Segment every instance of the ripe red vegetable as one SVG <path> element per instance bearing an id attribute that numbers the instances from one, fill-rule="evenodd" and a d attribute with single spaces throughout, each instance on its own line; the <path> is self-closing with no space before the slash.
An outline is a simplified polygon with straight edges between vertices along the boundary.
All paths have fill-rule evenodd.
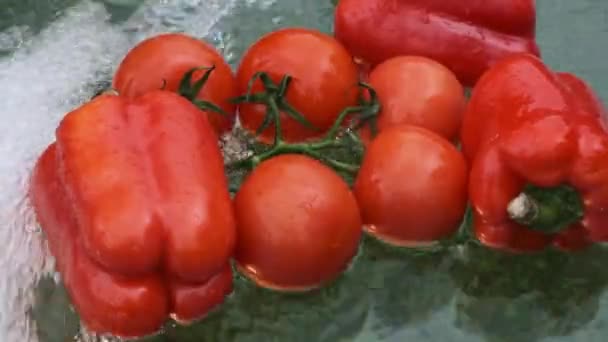
<path id="1" fill-rule="evenodd" d="M 234 202 L 237 221 L 237 245 L 235 258 L 241 271 L 260 286 L 283 291 L 303 291 L 319 287 L 336 278 L 347 266 L 356 253 L 362 232 L 360 214 L 355 198 L 346 183 L 332 169 L 313 159 L 302 155 L 286 154 L 263 161 L 246 179 L 237 193 Z"/>
<path id="2" fill-rule="evenodd" d="M 456 232 L 463 218 L 467 202 L 467 178 L 468 172 L 465 159 L 451 143 L 433 132 L 423 128 L 409 125 L 400 125 L 386 128 L 372 141 L 368 147 L 354 185 L 354 192 L 361 210 L 365 229 L 368 233 L 390 244 L 400 246 L 418 246 L 431 244 Z"/>
<path id="3" fill-rule="evenodd" d="M 229 101 L 238 95 L 235 77 L 229 65 L 213 46 L 203 41 L 184 34 L 170 33 L 153 36 L 143 41 L 130 50 L 121 62 L 114 76 L 113 86 L 122 96 L 134 98 L 154 90 L 163 89 L 180 93 L 206 111 L 209 120 L 218 134 L 222 134 L 231 130 L 235 122 L 236 114 L 236 106 Z M 194 84 L 202 78 L 207 70 L 203 69 L 194 72 L 188 83 L 189 87 L 184 88 L 181 83 L 187 72 L 195 68 L 210 68 L 214 67 L 207 80 L 201 88 L 197 89 Z M 208 108 L 200 101 L 205 101 L 219 107 L 223 114 Z"/>
<path id="4" fill-rule="evenodd" d="M 583 248 L 591 243 L 608 241 L 608 148 L 608 136 L 605 119 L 606 111 L 588 85 L 572 74 L 553 72 L 536 57 L 528 54 L 521 54 L 504 59 L 485 74 L 475 89 L 465 115 L 462 133 L 463 148 L 472 164 L 470 195 L 475 214 L 474 226 L 476 235 L 481 242 L 492 247 L 516 252 L 541 250 L 552 244 L 562 249 L 571 250 Z"/>
<path id="5" fill-rule="evenodd" d="M 460 1 L 438 0 L 340 0 L 335 11 L 335 35 L 353 55 L 374 66 L 390 58 L 402 55 L 420 55 L 436 60 L 451 69 L 465 85 L 470 86 L 474 84 L 483 72 L 499 60 L 513 53 L 525 52 L 540 54 L 534 38 L 536 17 L 534 0 L 472 0 Z"/>
<path id="6" fill-rule="evenodd" d="M 125 337 L 134 337 L 155 333 L 169 314 L 181 321 L 190 321 L 203 316 L 232 290 L 231 270 L 229 262 L 235 243 L 235 221 L 217 137 L 207 119 L 187 100 L 171 92 L 153 91 L 133 100 L 118 96 L 102 95 L 65 116 L 56 131 L 56 141 L 48 147 L 37 162 L 31 181 L 30 195 L 38 219 L 47 237 L 59 271 L 76 310 L 89 330 L 96 333 L 109 333 Z"/>
<path id="7" fill-rule="evenodd" d="M 381 110 L 377 118 L 377 128 L 379 132 L 385 128 L 401 124 L 409 124 L 426 128 L 452 141 L 456 140 L 459 134 L 465 105 L 465 99 L 463 87 L 452 72 L 444 66 L 428 58 L 415 56 L 400 56 L 388 60 L 378 65 L 370 74 L 367 82 L 375 89 L 381 105 Z M 370 134 L 370 125 L 366 125 L 359 132 L 366 141 Z"/>
<path id="8" fill-rule="evenodd" d="M 243 57 L 237 72 L 238 94 L 245 94 L 250 90 L 254 94 L 265 90 L 260 80 L 255 81 L 249 90 L 251 80 L 257 72 L 265 72 L 274 83 L 278 84 L 285 75 L 291 76 L 292 80 L 283 99 L 313 126 L 308 128 L 295 118 L 279 100 L 281 127 L 284 140 L 288 142 L 297 142 L 320 136 L 329 129 L 344 108 L 357 105 L 358 87 L 358 69 L 348 51 L 338 42 L 333 37 L 312 29 L 296 28 L 288 28 L 275 31 L 262 37 L 249 48 Z M 262 125 L 266 116 L 267 105 L 256 103 L 241 103 L 239 107 L 239 118 L 243 127 L 251 132 L 256 132 Z M 260 140 L 266 143 L 272 143 L 274 136 L 274 125 L 272 122 L 259 136 Z"/>

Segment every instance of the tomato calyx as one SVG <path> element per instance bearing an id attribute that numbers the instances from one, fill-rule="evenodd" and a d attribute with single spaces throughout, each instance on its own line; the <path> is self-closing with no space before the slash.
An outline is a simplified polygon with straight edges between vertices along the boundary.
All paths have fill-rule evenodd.
<path id="1" fill-rule="evenodd" d="M 266 105 L 267 111 L 263 121 L 256 131 L 256 136 L 258 136 L 272 124 L 275 124 L 275 141 L 282 138 L 280 126 L 276 126 L 273 116 L 281 111 L 307 128 L 318 131 L 319 127 L 316 127 L 286 101 L 285 97 L 289 84 L 291 83 L 292 77 L 286 74 L 277 85 L 266 72 L 257 72 L 250 80 L 248 86 L 248 92 L 244 95 L 233 99 L 234 104 L 249 103 L 262 104 Z M 264 91 L 256 93 L 251 93 L 253 85 L 256 80 L 260 80 L 264 86 Z"/>
<path id="2" fill-rule="evenodd" d="M 288 75 L 284 76 L 277 85 L 265 72 L 258 72 L 252 78 L 249 88 L 251 91 L 252 83 L 259 79 L 264 87 L 264 91 L 252 94 L 249 90 L 245 95 L 233 99 L 233 103 L 256 103 L 266 105 L 266 115 L 263 121 L 256 131 L 257 136 L 273 124 L 275 132 L 273 145 L 263 151 L 232 163 L 228 167 L 234 169 L 244 168 L 251 170 L 263 161 L 278 155 L 290 153 L 303 154 L 319 160 L 337 171 L 352 175 L 356 174 L 359 168 L 362 155 L 363 143 L 355 132 L 360 126 L 370 122 L 374 126 L 380 107 L 376 92 L 371 86 L 365 83 L 359 83 L 358 86 L 369 94 L 368 99 L 361 99 L 358 106 L 347 107 L 343 109 L 330 128 L 321 138 L 307 142 L 289 143 L 283 139 L 280 116 L 281 111 L 307 128 L 316 129 L 309 121 L 285 100 L 285 96 L 292 78 Z M 355 163 L 342 161 L 329 156 L 322 152 L 330 149 L 346 149 L 354 155 L 359 162 Z M 348 121 L 348 125 L 343 124 Z"/>
<path id="3" fill-rule="evenodd" d="M 545 188 L 532 185 L 527 185 L 522 192 L 509 203 L 507 209 L 510 219 L 531 229 L 543 232 L 549 234 L 557 233 L 570 226 L 581 221 L 584 215 L 583 204 L 580 194 L 575 189 L 568 185 L 562 185 L 549 188 Z"/>
<path id="4" fill-rule="evenodd" d="M 185 98 L 202 111 L 218 114 L 224 116 L 228 115 L 221 107 L 209 101 L 196 98 L 217 66 L 213 65 L 210 67 L 196 67 L 191 69 L 186 72 L 180 81 L 177 92 L 181 96 Z M 104 86 L 91 97 L 92 99 L 102 95 L 120 95 L 120 93 L 109 85 L 108 86 Z M 197 80 L 193 82 L 194 75 L 196 72 L 204 70 L 204 74 Z M 167 84 L 167 80 L 163 79 L 162 85 L 160 86 L 159 90 L 165 90 Z"/>
<path id="5" fill-rule="evenodd" d="M 178 89 L 178 94 L 187 99 L 202 111 L 215 113 L 224 116 L 228 114 L 217 105 L 209 101 L 202 100 L 197 98 L 198 95 L 208 80 L 214 70 L 217 66 L 213 65 L 210 67 L 198 67 L 188 70 L 184 75 L 180 82 Z M 205 71 L 201 78 L 193 82 L 194 74 L 198 71 L 204 71 Z M 164 82 L 161 90 L 165 86 Z"/>

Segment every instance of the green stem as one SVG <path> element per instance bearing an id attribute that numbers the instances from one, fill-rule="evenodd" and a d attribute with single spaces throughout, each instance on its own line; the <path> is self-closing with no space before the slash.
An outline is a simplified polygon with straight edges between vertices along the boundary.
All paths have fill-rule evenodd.
<path id="1" fill-rule="evenodd" d="M 252 157 L 251 168 L 255 168 L 259 163 L 270 158 L 281 154 L 292 153 L 304 154 L 319 160 L 325 163 L 338 171 L 342 171 L 353 174 L 358 171 L 359 166 L 324 157 L 319 151 L 324 149 L 342 147 L 342 143 L 336 139 L 343 122 L 351 114 L 363 111 L 366 107 L 348 107 L 341 112 L 332 126 L 325 135 L 323 139 L 315 142 L 286 144 L 282 139 L 279 111 L 275 98 L 269 98 L 268 105 L 274 118 L 275 132 L 275 136 L 274 143 L 271 149 L 267 151 Z"/>
<path id="2" fill-rule="evenodd" d="M 534 230 L 540 231 L 549 234 L 553 234 L 559 232 L 582 219 L 584 214 L 584 206 L 579 193 L 575 189 L 568 185 L 564 185 L 548 188 L 539 187 L 532 185 L 527 185 L 519 195 L 510 202 L 507 211 L 511 219 Z"/>
<path id="3" fill-rule="evenodd" d="M 305 118 L 302 114 L 296 111 L 285 99 L 291 77 L 286 74 L 277 86 L 266 73 L 257 73 L 250 83 L 250 90 L 254 80 L 260 80 L 264 87 L 264 91 L 252 95 L 249 90 L 246 94 L 233 100 L 236 103 L 252 102 L 266 104 L 266 116 L 256 133 L 260 134 L 272 124 L 274 128 L 274 141 L 272 146 L 267 150 L 249 158 L 231 163 L 228 168 L 247 168 L 252 169 L 265 160 L 281 154 L 294 153 L 306 155 L 318 160 L 338 171 L 353 175 L 357 173 L 359 165 L 343 162 L 324 155 L 320 152 L 327 149 L 347 147 L 344 140 L 340 141 L 340 133 L 344 130 L 343 123 L 350 116 L 359 114 L 359 121 L 374 120 L 380 109 L 375 91 L 368 85 L 360 83 L 361 87 L 367 89 L 370 93 L 371 100 L 362 102 L 359 106 L 345 108 L 338 116 L 321 140 L 303 143 L 288 143 L 284 141 L 281 122 L 281 112 L 301 123 L 303 128 L 316 129 Z M 354 144 L 363 145 L 359 137 L 348 128 L 343 135 Z"/>
<path id="4" fill-rule="evenodd" d="M 282 126 L 280 120 L 280 111 L 278 107 L 277 102 L 274 97 L 269 97 L 268 100 L 268 105 L 274 119 L 274 126 L 275 130 L 274 141 L 274 146 L 281 145 L 281 144 L 283 140 L 282 137 Z"/>
<path id="5" fill-rule="evenodd" d="M 350 115 L 354 113 L 359 113 L 364 111 L 367 108 L 363 106 L 358 106 L 356 107 L 349 107 L 342 111 L 325 136 L 325 139 L 332 139 L 337 136 L 338 132 L 342 126 L 342 124 L 346 118 Z"/>
<path id="6" fill-rule="evenodd" d="M 323 162 L 338 171 L 343 171 L 349 173 L 357 173 L 359 166 L 324 157 L 317 149 L 317 147 L 328 148 L 329 144 L 285 144 L 281 144 L 270 150 L 252 158 L 251 168 L 254 168 L 262 162 L 275 156 L 288 153 L 301 154 L 306 155 Z"/>

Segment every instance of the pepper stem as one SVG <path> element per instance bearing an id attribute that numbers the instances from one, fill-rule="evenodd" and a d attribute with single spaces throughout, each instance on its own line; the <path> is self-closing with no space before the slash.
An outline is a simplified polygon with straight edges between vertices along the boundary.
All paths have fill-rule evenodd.
<path id="1" fill-rule="evenodd" d="M 522 192 L 509 203 L 507 208 L 507 212 L 510 218 L 516 222 L 532 229 L 549 234 L 554 234 L 581 220 L 584 214 L 584 208 L 580 195 L 575 189 L 568 185 L 562 185 L 549 188 L 545 188 L 532 185 L 527 185 Z"/>

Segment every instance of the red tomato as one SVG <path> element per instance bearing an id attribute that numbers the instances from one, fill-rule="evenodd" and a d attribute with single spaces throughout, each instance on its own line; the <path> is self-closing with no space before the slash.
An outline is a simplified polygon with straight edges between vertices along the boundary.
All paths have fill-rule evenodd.
<path id="1" fill-rule="evenodd" d="M 114 77 L 113 86 L 122 96 L 136 97 L 153 90 L 163 88 L 170 91 L 178 91 L 179 85 L 186 72 L 194 68 L 216 66 L 202 89 L 198 94 L 197 99 L 209 101 L 223 109 L 225 116 L 215 112 L 206 114 L 209 120 L 219 135 L 231 130 L 235 121 L 235 106 L 228 101 L 237 96 L 237 91 L 235 77 L 230 67 L 219 53 L 208 43 L 183 34 L 161 34 L 143 41 L 130 50 L 119 66 Z M 192 80 L 194 82 L 200 79 L 205 71 L 200 70 L 194 73 Z"/>
<path id="2" fill-rule="evenodd" d="M 338 276 L 347 266 L 356 253 L 362 232 L 361 217 L 355 198 L 348 186 L 334 171 L 320 162 L 302 155 L 282 155 L 263 162 L 247 177 L 235 198 L 235 207 L 237 222 L 237 238 L 236 261 L 241 272 L 262 287 L 286 291 L 303 291 L 319 287 Z"/>
<path id="3" fill-rule="evenodd" d="M 460 128 L 465 105 L 464 89 L 454 74 L 447 68 L 441 64 L 425 57 L 411 56 L 403 56 L 390 59 L 374 68 L 370 74 L 368 82 L 376 91 L 382 108 L 377 120 L 379 132 L 388 127 L 400 124 L 410 124 L 426 128 L 452 141 L 456 140 Z M 360 132 L 365 141 L 369 139 L 369 129 L 366 125 Z"/>
<path id="4" fill-rule="evenodd" d="M 467 198 L 467 167 L 464 157 L 455 147 L 442 137 L 426 129 L 409 125 L 401 125 L 387 128 L 374 139 L 369 145 L 354 186 L 354 192 L 361 209 L 365 230 L 372 235 L 390 244 L 401 246 L 427 245 L 452 234 L 458 229 L 466 208 Z"/>
<path id="5" fill-rule="evenodd" d="M 351 56 L 344 47 L 329 35 L 310 29 L 289 28 L 275 31 L 263 37 L 250 47 L 244 56 L 237 72 L 239 94 L 246 94 L 251 79 L 255 73 L 262 71 L 267 73 L 277 84 L 286 73 L 293 77 L 285 99 L 308 120 L 318 131 L 306 127 L 281 112 L 281 121 L 283 137 L 288 141 L 301 141 L 318 136 L 329 129 L 343 109 L 357 104 L 358 87 L 358 69 Z M 260 127 L 266 114 L 266 106 L 257 104 L 243 104 L 239 106 L 240 123 L 248 130 L 254 132 Z M 261 141 L 268 143 L 274 139 L 274 127 L 270 126 L 260 136 Z M 252 89 L 255 92 L 263 91 L 263 87 L 261 81 L 256 81 Z"/>

